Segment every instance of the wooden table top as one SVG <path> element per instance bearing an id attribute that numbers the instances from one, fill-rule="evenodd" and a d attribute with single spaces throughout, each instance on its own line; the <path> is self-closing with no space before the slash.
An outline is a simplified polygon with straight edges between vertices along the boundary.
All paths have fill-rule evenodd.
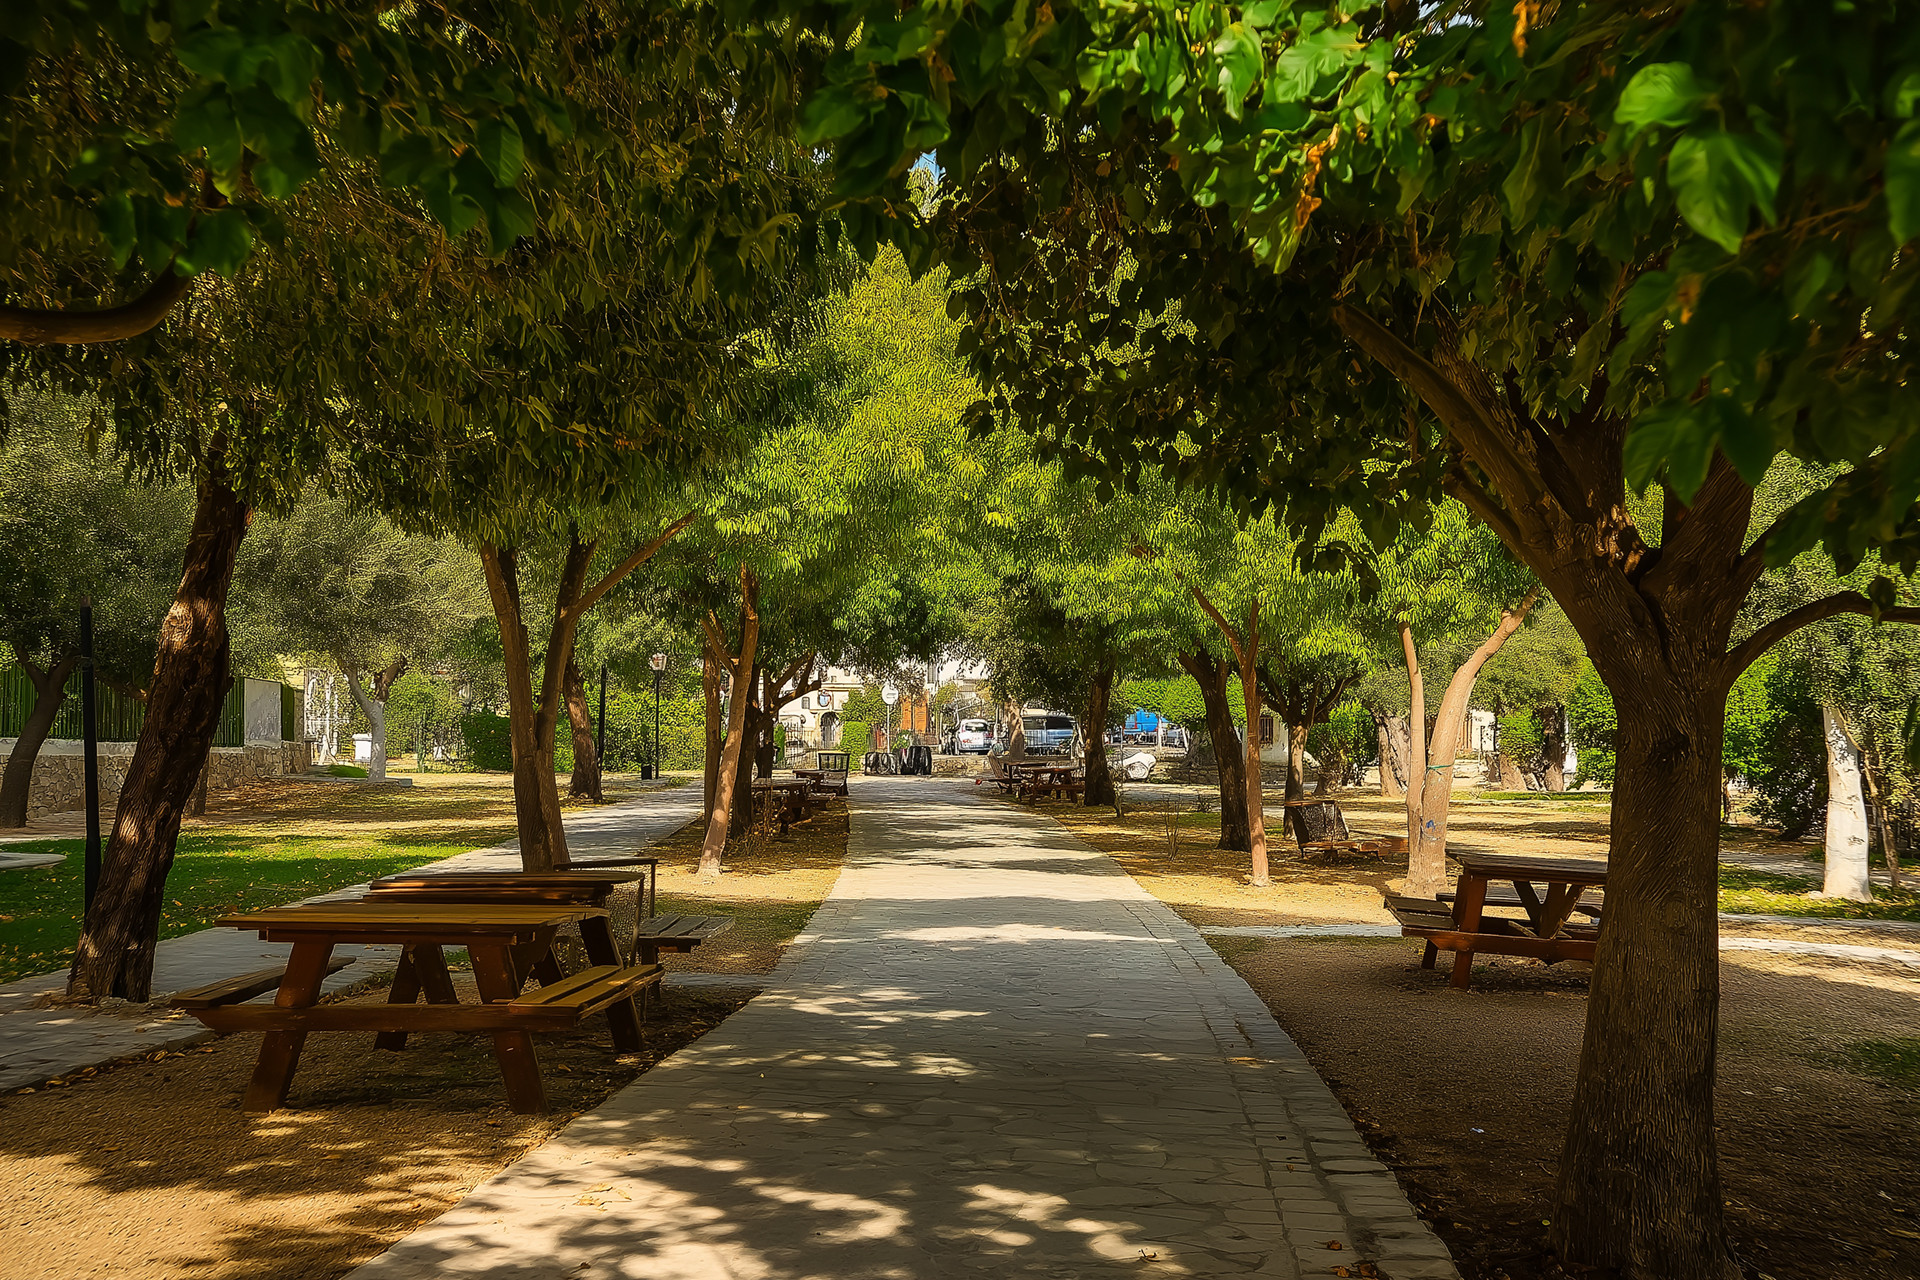
<path id="1" fill-rule="evenodd" d="M 258 931 L 271 941 L 296 936 L 345 940 L 370 937 L 408 938 L 467 937 L 498 939 L 526 939 L 564 924 L 609 915 L 605 909 L 561 904 L 499 905 L 409 903 L 401 899 L 279 907 L 228 916 L 216 921 L 216 926 Z"/>
<path id="2" fill-rule="evenodd" d="M 539 872 L 493 872 L 405 873 L 387 876 L 371 882 L 371 889 L 426 887 L 462 888 L 475 887 L 531 888 L 564 888 L 607 883 L 622 884 L 646 878 L 646 871 L 584 868 L 565 868 Z"/>
<path id="3" fill-rule="evenodd" d="M 1605 860 L 1579 859 L 1457 851 L 1452 854 L 1466 872 L 1493 878 L 1522 879 L 1564 883 L 1605 884 L 1609 867 Z"/>
<path id="4" fill-rule="evenodd" d="M 782 790 L 806 787 L 810 789 L 811 783 L 799 780 L 769 779 L 755 779 L 752 784 L 753 788 L 757 790 Z"/>

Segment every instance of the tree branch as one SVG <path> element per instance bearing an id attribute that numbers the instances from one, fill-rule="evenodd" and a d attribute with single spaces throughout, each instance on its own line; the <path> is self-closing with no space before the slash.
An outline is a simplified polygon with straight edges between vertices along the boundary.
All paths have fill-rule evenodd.
<path id="1" fill-rule="evenodd" d="M 655 554 L 669 541 L 697 518 L 698 512 L 689 512 L 661 531 L 657 536 L 641 547 L 581 595 L 575 609 L 579 613 L 587 612 L 608 591 Z"/>
<path id="2" fill-rule="evenodd" d="M 1756 660 L 1775 644 L 1795 631 L 1813 623 L 1847 613 L 1876 617 L 1876 609 L 1866 595 L 1849 590 L 1798 607 L 1766 624 L 1727 653 L 1722 674 L 1728 686 Z M 1899 606 L 1877 611 L 1877 620 L 1883 622 L 1920 623 L 1920 606 Z"/>
<path id="3" fill-rule="evenodd" d="M 140 297 L 119 306 L 90 311 L 25 308 L 0 304 L 0 338 L 29 345 L 107 343 L 136 336 L 157 326 L 190 289 L 192 277 L 177 275 L 169 262 Z"/>

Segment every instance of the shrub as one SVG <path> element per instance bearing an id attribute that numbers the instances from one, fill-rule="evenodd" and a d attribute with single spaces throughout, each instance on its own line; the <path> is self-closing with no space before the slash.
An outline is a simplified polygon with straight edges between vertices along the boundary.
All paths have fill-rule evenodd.
<path id="1" fill-rule="evenodd" d="M 1578 767 L 1575 782 L 1579 785 L 1592 781 L 1612 784 L 1615 773 L 1615 737 L 1617 729 L 1617 715 L 1612 695 L 1590 660 L 1583 660 L 1575 687 L 1569 695 L 1566 706 L 1573 744 L 1577 753 Z"/>
<path id="2" fill-rule="evenodd" d="M 871 730 L 869 722 L 858 720 L 847 720 L 842 722 L 840 744 L 839 749 L 849 752 L 856 759 L 867 753 L 871 748 Z"/>
<path id="3" fill-rule="evenodd" d="M 1750 779 L 1758 795 L 1755 811 L 1760 820 L 1779 826 L 1783 838 L 1794 839 L 1806 833 L 1825 808 L 1828 799 L 1825 747 L 1820 708 L 1804 664 L 1780 661 L 1765 678 L 1767 713 L 1765 726 L 1754 735 Z"/>
<path id="4" fill-rule="evenodd" d="M 487 710 L 468 712 L 460 720 L 460 731 L 470 766 L 476 768 L 508 771 L 512 770 L 512 750 L 509 718 Z"/>

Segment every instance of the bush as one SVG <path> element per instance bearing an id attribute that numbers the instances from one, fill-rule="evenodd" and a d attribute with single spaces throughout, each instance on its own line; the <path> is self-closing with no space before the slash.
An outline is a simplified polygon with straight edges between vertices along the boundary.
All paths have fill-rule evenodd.
<path id="1" fill-rule="evenodd" d="M 1581 785 L 1591 781 L 1612 784 L 1615 774 L 1615 737 L 1617 729 L 1617 713 L 1611 693 L 1590 661 L 1583 659 L 1576 685 L 1568 697 L 1566 706 L 1573 744 L 1577 754 L 1578 768 L 1574 784 Z"/>
<path id="2" fill-rule="evenodd" d="M 1323 770 L 1331 769 L 1342 786 L 1356 782 L 1359 772 L 1375 761 L 1378 754 L 1378 733 L 1371 715 L 1360 704 L 1348 702 L 1334 708 L 1327 722 L 1310 727 L 1307 739 L 1307 749 L 1319 762 Z"/>
<path id="3" fill-rule="evenodd" d="M 460 732 L 465 745 L 468 762 L 472 768 L 510 771 L 512 767 L 510 719 L 484 709 L 464 714 L 460 722 Z"/>
<path id="4" fill-rule="evenodd" d="M 1498 723 L 1498 745 L 1500 753 L 1525 769 L 1533 768 L 1545 745 L 1545 736 L 1536 714 L 1530 710 L 1523 710 L 1500 717 Z"/>
<path id="5" fill-rule="evenodd" d="M 1806 833 L 1828 803 L 1825 745 L 1820 706 L 1814 694 L 1806 666 L 1798 663 L 1781 662 L 1768 673 L 1764 684 L 1767 706 L 1765 726 L 1754 735 L 1750 779 L 1758 795 L 1756 814 L 1762 821 L 1779 826 L 1783 838 L 1794 839 Z"/>
<path id="6" fill-rule="evenodd" d="M 854 758 L 858 758 L 871 750 L 871 728 L 869 722 L 857 720 L 847 720 L 842 722 L 839 749 L 851 753 Z"/>

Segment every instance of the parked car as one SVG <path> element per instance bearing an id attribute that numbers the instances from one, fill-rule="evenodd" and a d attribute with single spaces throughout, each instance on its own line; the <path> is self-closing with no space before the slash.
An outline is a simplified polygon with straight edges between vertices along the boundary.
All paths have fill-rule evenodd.
<path id="1" fill-rule="evenodd" d="M 992 722 L 982 719 L 968 719 L 960 722 L 954 741 L 954 752 L 961 754 L 987 754 L 993 745 L 994 731 Z"/>
<path id="2" fill-rule="evenodd" d="M 1070 716 L 1041 712 L 1025 712 L 1022 717 L 1026 751 L 1035 754 L 1047 754 L 1064 753 L 1072 746 L 1077 728 L 1076 721 Z M 995 743 L 1000 750 L 1005 751 L 1009 745 L 1005 731 Z"/>

